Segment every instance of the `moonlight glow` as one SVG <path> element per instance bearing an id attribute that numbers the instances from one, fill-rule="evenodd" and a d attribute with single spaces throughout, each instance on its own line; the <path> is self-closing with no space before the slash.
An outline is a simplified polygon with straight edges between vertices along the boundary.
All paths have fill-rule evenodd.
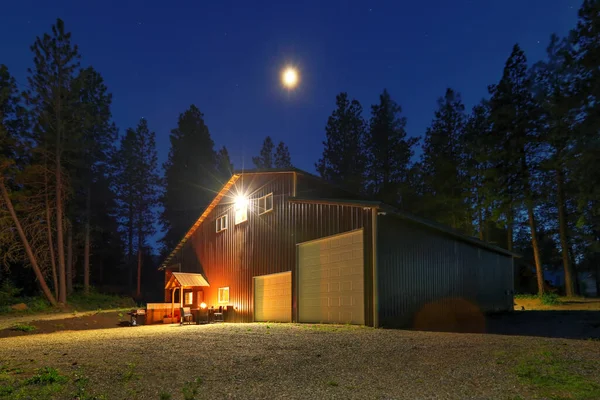
<path id="1" fill-rule="evenodd" d="M 285 87 L 290 88 L 294 88 L 297 84 L 299 79 L 297 70 L 291 67 L 288 67 L 283 71 L 282 76 L 282 82 Z"/>

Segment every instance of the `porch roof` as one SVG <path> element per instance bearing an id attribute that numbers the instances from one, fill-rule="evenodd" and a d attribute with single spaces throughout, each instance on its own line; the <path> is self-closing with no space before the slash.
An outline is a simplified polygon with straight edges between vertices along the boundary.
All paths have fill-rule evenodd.
<path id="1" fill-rule="evenodd" d="M 170 278 L 165 287 L 165 289 L 171 289 L 177 287 L 189 287 L 210 286 L 206 278 L 202 274 L 198 273 L 191 273 L 173 272 Z"/>

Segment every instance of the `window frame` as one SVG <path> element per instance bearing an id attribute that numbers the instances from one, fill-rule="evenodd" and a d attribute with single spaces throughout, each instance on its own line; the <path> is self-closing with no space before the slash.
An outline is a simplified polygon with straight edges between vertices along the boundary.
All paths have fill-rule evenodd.
<path id="1" fill-rule="evenodd" d="M 227 214 L 224 214 L 216 218 L 216 233 L 221 232 L 228 229 L 228 218 Z"/>
<path id="2" fill-rule="evenodd" d="M 184 306 L 192 306 L 194 303 L 194 294 L 193 290 L 183 290 L 183 302 Z M 187 299 L 187 298 L 189 295 L 191 300 L 188 304 Z"/>
<path id="3" fill-rule="evenodd" d="M 229 304 L 230 296 L 230 290 L 229 286 L 225 287 L 220 287 L 218 288 L 217 299 L 219 304 Z M 222 293 L 226 293 L 227 295 L 225 300 L 224 297 Z"/>
<path id="4" fill-rule="evenodd" d="M 273 194 L 272 192 L 268 194 L 259 198 L 258 201 L 259 211 L 259 215 L 262 215 L 271 212 L 274 208 L 274 203 Z M 270 198 L 271 204 L 269 209 L 267 209 L 267 199 Z"/>

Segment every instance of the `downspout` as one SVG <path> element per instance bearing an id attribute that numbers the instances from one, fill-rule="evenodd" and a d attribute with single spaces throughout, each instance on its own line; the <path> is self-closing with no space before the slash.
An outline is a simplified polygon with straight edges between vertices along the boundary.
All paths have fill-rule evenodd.
<path id="1" fill-rule="evenodd" d="M 371 209 L 372 213 L 372 235 L 371 233 L 372 241 L 372 260 L 373 298 L 373 327 L 378 329 L 379 325 L 379 307 L 378 284 L 377 261 L 377 240 L 378 230 L 377 226 L 378 210 L 376 206 Z"/>
<path id="2" fill-rule="evenodd" d="M 295 197 L 296 197 L 297 193 L 297 172 L 294 171 L 293 174 L 293 179 L 292 196 Z"/>

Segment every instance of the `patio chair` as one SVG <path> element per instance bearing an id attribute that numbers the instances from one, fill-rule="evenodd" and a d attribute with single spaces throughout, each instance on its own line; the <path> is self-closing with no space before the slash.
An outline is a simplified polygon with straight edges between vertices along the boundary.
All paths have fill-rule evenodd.
<path id="1" fill-rule="evenodd" d="M 181 325 L 183 325 L 186 321 L 186 319 L 188 323 L 193 323 L 193 315 L 191 312 L 191 308 L 189 307 L 183 307 L 180 309 L 181 313 Z"/>
<path id="2" fill-rule="evenodd" d="M 218 311 L 215 311 L 213 315 L 214 315 L 214 322 L 224 322 L 223 311 L 223 307 L 221 306 L 220 305 Z"/>

